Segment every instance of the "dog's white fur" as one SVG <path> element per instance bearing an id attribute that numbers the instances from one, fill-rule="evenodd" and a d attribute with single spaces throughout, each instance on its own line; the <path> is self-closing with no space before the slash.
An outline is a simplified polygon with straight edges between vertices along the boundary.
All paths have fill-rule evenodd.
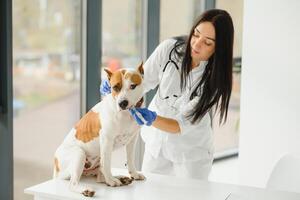
<path id="1" fill-rule="evenodd" d="M 128 108 L 135 106 L 143 96 L 143 83 L 137 84 L 136 80 L 140 77 L 142 81 L 142 63 L 137 70 L 126 70 L 122 69 L 117 72 L 113 73 L 106 69 L 112 88 L 112 93 L 106 96 L 102 101 L 97 104 L 79 121 L 79 125 L 72 128 L 62 143 L 55 152 L 54 178 L 70 179 L 70 190 L 80 193 L 90 193 L 85 196 L 93 196 L 94 192 L 91 188 L 79 185 L 80 175 L 92 175 L 97 176 L 97 182 L 104 182 L 110 186 L 122 186 L 121 181 L 116 177 L 112 176 L 111 169 L 111 155 L 113 150 L 122 146 L 126 146 L 127 156 L 127 165 L 130 176 L 136 180 L 142 180 L 146 177 L 136 171 L 134 164 L 135 144 L 140 128 L 129 113 Z M 125 100 L 129 101 L 126 107 L 121 108 L 120 103 Z M 97 129 L 99 133 L 90 133 Z M 131 78 L 134 73 L 137 79 Z M 121 89 L 116 87 L 120 86 L 121 80 Z M 81 125 L 82 132 L 79 131 Z M 117 85 L 113 85 L 119 82 Z"/>

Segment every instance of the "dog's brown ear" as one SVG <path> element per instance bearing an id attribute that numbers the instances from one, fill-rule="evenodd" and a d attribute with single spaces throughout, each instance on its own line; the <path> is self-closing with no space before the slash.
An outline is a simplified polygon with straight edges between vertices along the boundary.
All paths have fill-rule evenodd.
<path id="1" fill-rule="evenodd" d="M 141 63 L 138 67 L 137 71 L 141 74 L 144 75 L 143 62 L 141 62 Z"/>
<path id="2" fill-rule="evenodd" d="M 112 72 L 107 68 L 104 68 L 104 70 L 107 74 L 107 79 L 108 77 L 109 81 L 112 75 Z"/>

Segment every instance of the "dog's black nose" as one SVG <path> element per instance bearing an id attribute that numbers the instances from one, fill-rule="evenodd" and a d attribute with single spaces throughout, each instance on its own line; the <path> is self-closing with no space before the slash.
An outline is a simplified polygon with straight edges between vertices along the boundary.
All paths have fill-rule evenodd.
<path id="1" fill-rule="evenodd" d="M 128 105 L 129 101 L 128 103 L 128 100 L 124 100 L 119 103 L 120 109 L 121 107 L 124 111 Z"/>

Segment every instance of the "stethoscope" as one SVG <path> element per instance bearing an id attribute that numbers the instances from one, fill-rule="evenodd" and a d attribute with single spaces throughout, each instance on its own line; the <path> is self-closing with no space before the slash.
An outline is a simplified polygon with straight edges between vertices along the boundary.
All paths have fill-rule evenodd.
<path id="1" fill-rule="evenodd" d="M 168 61 L 165 64 L 162 71 L 162 74 L 160 79 L 160 83 L 158 87 L 158 97 L 160 100 L 164 100 L 167 104 L 169 106 L 177 110 L 174 106 L 174 103 L 175 105 L 177 99 L 182 95 L 179 94 L 174 94 L 163 96 L 161 93 L 161 83 L 163 79 L 164 74 L 167 68 L 171 65 L 173 65 L 176 69 L 173 73 L 176 71 L 180 77 L 179 65 L 172 59 L 172 54 L 178 46 L 182 44 L 178 44 L 178 45 L 174 46 L 172 50 L 170 52 L 168 57 Z M 173 101 L 172 102 L 172 103 L 169 102 Z"/>

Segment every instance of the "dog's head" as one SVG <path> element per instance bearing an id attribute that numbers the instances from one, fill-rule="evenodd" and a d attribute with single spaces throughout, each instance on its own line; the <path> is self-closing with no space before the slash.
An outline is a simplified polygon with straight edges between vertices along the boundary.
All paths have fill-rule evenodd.
<path id="1" fill-rule="evenodd" d="M 104 69 L 106 71 L 111 87 L 112 95 L 115 99 L 117 104 L 118 110 L 125 110 L 135 106 L 140 103 L 142 98 L 143 98 L 143 63 L 141 63 L 137 68 L 136 70 L 132 69 L 121 69 L 115 72 L 111 72 L 108 68 Z"/>

